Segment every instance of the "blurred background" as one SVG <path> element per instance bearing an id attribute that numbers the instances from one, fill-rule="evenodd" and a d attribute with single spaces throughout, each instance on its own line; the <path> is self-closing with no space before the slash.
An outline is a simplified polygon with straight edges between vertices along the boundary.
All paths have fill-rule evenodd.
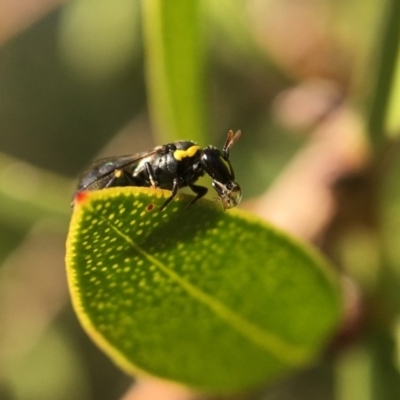
<path id="1" fill-rule="evenodd" d="M 397 66 L 400 8 L 393 0 L 258 0 L 222 1 L 204 0 L 196 2 L 199 11 L 196 18 L 201 34 L 200 75 L 204 83 L 198 106 L 200 118 L 193 129 L 178 129 L 180 139 L 195 139 L 202 145 L 223 145 L 228 129 L 241 129 L 244 135 L 232 151 L 232 162 L 244 193 L 244 207 L 323 249 L 343 273 L 347 315 L 334 346 L 316 365 L 248 398 L 271 400 L 307 399 L 312 400 L 394 400 L 400 398 L 399 360 L 400 320 L 400 169 L 398 137 L 400 123 L 397 110 L 400 76 Z M 71 201 L 79 174 L 95 157 L 141 152 L 176 138 L 154 105 L 164 92 L 151 71 L 152 53 L 151 28 L 149 8 L 133 0 L 29 0 L 0 0 L 0 400 L 69 400 L 139 398 L 131 379 L 118 370 L 86 337 L 71 309 L 64 269 L 65 239 L 67 234 Z"/>

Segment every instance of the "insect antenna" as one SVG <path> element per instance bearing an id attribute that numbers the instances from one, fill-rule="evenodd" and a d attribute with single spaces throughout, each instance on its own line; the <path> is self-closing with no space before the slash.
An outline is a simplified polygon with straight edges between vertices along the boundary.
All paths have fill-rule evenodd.
<path id="1" fill-rule="evenodd" d="M 223 152 L 227 158 L 229 155 L 229 151 L 232 146 L 238 141 L 241 136 L 242 133 L 241 130 L 236 131 L 235 135 L 231 129 L 228 133 L 226 140 L 226 141 L 223 148 Z"/>

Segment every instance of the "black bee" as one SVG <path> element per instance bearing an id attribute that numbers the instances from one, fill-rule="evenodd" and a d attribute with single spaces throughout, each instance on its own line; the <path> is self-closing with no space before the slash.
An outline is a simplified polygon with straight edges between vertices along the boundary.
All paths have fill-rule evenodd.
<path id="1" fill-rule="evenodd" d="M 212 184 L 218 195 L 224 209 L 232 208 L 239 204 L 242 196 L 240 185 L 235 181 L 234 171 L 229 160 L 229 150 L 241 135 L 241 131 L 234 132 L 230 130 L 222 150 L 212 146 L 202 148 L 192 141 L 178 141 L 156 147 L 150 151 L 131 155 L 110 157 L 97 160 L 90 165 L 80 178 L 76 194 L 89 190 L 98 190 L 113 187 L 133 186 L 161 188 L 171 190 L 171 194 L 161 207 L 161 211 L 169 204 L 176 195 L 179 188 L 188 186 L 196 195 L 187 206 L 187 209 L 207 193 L 208 188 L 194 184 L 198 179 L 206 173 L 213 179 Z"/>

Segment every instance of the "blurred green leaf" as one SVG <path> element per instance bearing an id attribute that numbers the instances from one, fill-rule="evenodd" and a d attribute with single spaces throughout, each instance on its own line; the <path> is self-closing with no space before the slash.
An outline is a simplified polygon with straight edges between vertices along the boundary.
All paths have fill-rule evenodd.
<path id="1" fill-rule="evenodd" d="M 395 63 L 395 68 L 392 85 L 390 93 L 389 102 L 386 118 L 385 124 L 387 132 L 390 137 L 398 137 L 400 134 L 400 112 L 399 114 L 400 106 L 400 53 L 399 49 L 396 50 L 397 56 Z M 400 42 L 396 45 L 400 46 Z M 400 19 L 398 22 L 400 26 Z"/>
<path id="2" fill-rule="evenodd" d="M 158 143 L 162 143 L 185 138 L 200 142 L 208 142 L 205 118 L 205 66 L 202 28 L 202 18 L 201 1 L 195 1 L 177 0 L 173 2 L 158 0 L 144 0 L 143 5 L 143 15 L 145 39 L 146 63 L 146 69 L 150 107 Z"/>
<path id="3" fill-rule="evenodd" d="M 73 343 L 58 326 L 54 325 L 49 327 L 39 338 L 34 337 L 22 345 L 20 336 L 16 341 L 15 349 L 2 349 L 2 385 L 8 385 L 13 393 L 12 399 L 25 400 L 83 400 L 89 398 L 89 389 L 87 385 L 87 377 Z"/>
<path id="4" fill-rule="evenodd" d="M 137 54 L 140 47 L 139 32 L 139 17 L 140 11 L 137 3 L 130 0 L 103 0 L 99 2 L 95 0 L 77 0 L 66 4 L 63 10 L 60 28 L 60 41 L 62 55 L 75 70 L 86 78 L 97 82 L 111 79 L 129 66 L 131 61 Z"/>
<path id="5" fill-rule="evenodd" d="M 400 142 L 391 146 L 385 154 L 384 160 L 387 173 L 382 178 L 382 188 L 380 208 L 380 213 L 381 219 L 380 223 L 381 229 L 381 249 L 384 268 L 381 269 L 380 286 L 381 296 L 385 296 L 390 303 L 390 306 L 396 314 L 400 312 L 400 253 L 399 248 L 400 226 L 400 187 L 399 183 L 400 177 Z"/>
<path id="6" fill-rule="evenodd" d="M 268 61 L 268 54 L 261 48 L 254 35 L 252 28 L 249 24 L 253 22 L 250 17 L 248 9 L 248 3 L 245 1 L 236 1 L 222 0 L 218 1 L 208 0 L 205 3 L 207 13 L 207 17 L 212 21 L 211 25 L 213 37 L 211 39 L 219 46 L 218 50 L 223 53 L 230 52 L 234 58 L 238 58 L 237 63 L 244 62 L 251 63 L 252 69 L 255 64 L 260 67 L 262 66 L 264 70 L 269 67 L 267 61 Z M 232 64 L 232 69 L 236 66 Z"/>
<path id="7" fill-rule="evenodd" d="M 352 400 L 356 399 L 369 400 L 394 400 L 400 398 L 400 376 L 395 366 L 394 359 L 394 342 L 392 337 L 385 332 L 376 330 L 369 334 L 367 338 L 360 344 L 346 352 L 340 355 L 337 365 L 337 400 Z"/>
<path id="8" fill-rule="evenodd" d="M 146 372 L 211 392 L 229 392 L 241 390 L 270 381 L 290 370 L 308 363 L 319 351 L 337 324 L 341 313 L 341 301 L 336 278 L 330 268 L 319 255 L 248 214 L 237 210 L 223 212 L 221 206 L 206 200 L 199 201 L 187 211 L 188 196 L 179 196 L 161 213 L 159 207 L 170 192 L 145 188 L 114 188 L 88 193 L 75 207 L 68 236 L 66 261 L 71 292 L 76 311 L 84 327 L 92 338 L 117 364 L 130 373 Z"/>
<path id="9" fill-rule="evenodd" d="M 373 61 L 378 60 L 377 76 L 374 85 L 375 87 L 371 94 L 372 101 L 369 118 L 369 131 L 372 142 L 376 145 L 382 145 L 384 134 L 393 134 L 394 130 L 399 130 L 400 126 L 400 121 L 397 110 L 396 105 L 399 101 L 399 93 L 400 87 L 397 69 L 400 68 L 398 64 L 398 57 L 400 41 L 400 3 L 396 0 L 390 0 L 385 4 L 386 8 L 385 18 L 383 22 L 382 35 L 378 38 L 376 47 L 379 55 L 374 54 Z"/>
<path id="10" fill-rule="evenodd" d="M 338 253 L 340 254 L 341 264 L 345 273 L 353 278 L 363 290 L 370 293 L 375 292 L 378 284 L 381 265 L 380 252 L 380 246 L 379 238 L 374 230 L 359 227 L 358 229 L 349 229 L 343 233 L 338 241 Z"/>
<path id="11" fill-rule="evenodd" d="M 30 164 L 4 154 L 0 153 L 0 200 L 1 204 L 0 211 L 0 220 L 19 229 L 25 229 L 38 220 L 44 218 L 55 218 L 59 221 L 65 223 L 70 212 L 69 204 L 72 197 L 73 189 L 72 182 L 65 177 L 34 166 Z M 60 231 L 64 228 L 60 227 Z"/>
<path id="12" fill-rule="evenodd" d="M 371 355 L 364 346 L 358 346 L 339 356 L 336 366 L 336 370 L 337 400 L 351 400 L 356 399 L 373 400 L 372 389 L 368 383 L 372 382 L 371 377 L 373 374 Z"/>

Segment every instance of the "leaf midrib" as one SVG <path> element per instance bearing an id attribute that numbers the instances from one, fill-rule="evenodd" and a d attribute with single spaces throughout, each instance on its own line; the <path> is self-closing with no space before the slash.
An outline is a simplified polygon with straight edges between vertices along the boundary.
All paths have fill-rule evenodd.
<path id="1" fill-rule="evenodd" d="M 134 249 L 185 290 L 187 294 L 204 305 L 216 315 L 227 323 L 231 328 L 251 342 L 275 357 L 282 362 L 292 366 L 302 365 L 310 355 L 307 349 L 294 345 L 285 341 L 241 316 L 225 305 L 201 290 L 180 276 L 166 265 L 155 257 L 145 251 L 128 236 L 122 232 L 107 219 L 103 217 L 106 223 L 122 238 Z"/>

